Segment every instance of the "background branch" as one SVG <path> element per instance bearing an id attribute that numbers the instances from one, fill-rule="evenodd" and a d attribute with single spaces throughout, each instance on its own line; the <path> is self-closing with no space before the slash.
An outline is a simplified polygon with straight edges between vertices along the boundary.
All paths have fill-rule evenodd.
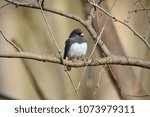
<path id="1" fill-rule="evenodd" d="M 139 32 L 137 32 L 130 26 L 126 23 L 113 16 L 105 10 L 96 4 L 91 2 L 89 2 L 89 3 L 102 11 L 107 15 L 113 19 L 115 21 L 113 22 L 118 22 L 123 25 L 130 29 L 133 33 L 135 35 L 141 40 L 145 43 L 145 44 L 150 50 L 150 44 L 148 43 L 146 39 L 139 34 L 137 33 Z"/>
<path id="2" fill-rule="evenodd" d="M 109 69 L 108 71 L 109 77 L 111 80 L 115 88 L 115 90 L 119 93 L 117 93 L 119 97 L 124 97 L 124 99 L 130 99 L 130 98 L 127 94 L 143 95 L 144 93 L 144 92 L 141 85 L 138 83 L 136 77 L 135 72 L 134 72 L 132 67 L 125 67 L 113 65 L 109 65 Z M 111 52 L 112 53 L 116 55 L 121 55 L 126 56 L 124 49 L 120 41 L 121 40 L 118 35 L 118 33 L 115 28 L 113 21 L 110 18 L 108 22 L 109 25 L 106 26 L 102 40 L 103 40 Z M 105 20 L 106 20 L 108 16 L 105 12 L 101 10 L 96 7 L 94 14 L 95 17 L 93 17 L 92 21 L 94 29 L 95 29 L 98 35 L 101 30 L 102 30 L 102 25 L 103 25 Z M 109 11 L 108 9 L 109 9 L 106 3 L 106 1 L 103 6 L 101 4 L 101 8 L 105 9 L 105 11 Z M 98 51 L 101 56 L 108 56 L 103 54 L 102 53 L 103 50 L 100 51 L 100 48 L 99 51 Z M 100 17 L 101 20 L 97 21 L 97 17 Z M 94 3 L 92 0 L 91 1 Z M 110 14 L 109 12 L 107 13 Z M 121 91 L 121 96 L 120 94 Z M 133 83 L 134 81 L 134 85 Z M 127 29 L 128 31 L 128 28 Z"/>

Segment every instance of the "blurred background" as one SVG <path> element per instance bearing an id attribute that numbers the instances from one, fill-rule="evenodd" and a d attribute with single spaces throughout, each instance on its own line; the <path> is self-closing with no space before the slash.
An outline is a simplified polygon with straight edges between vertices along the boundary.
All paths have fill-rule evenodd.
<path id="1" fill-rule="evenodd" d="M 78 99 L 76 94 L 68 77 L 64 70 L 63 66 L 51 63 L 28 60 L 17 59 L 9 58 L 0 58 L 0 94 L 4 95 L 11 98 L 18 99 Z M 49 56 L 56 56 L 58 51 L 57 50 L 50 34 L 49 33 L 46 25 L 40 10 L 33 9 L 29 8 L 19 7 L 10 4 L 4 7 L 1 7 L 7 3 L 3 0 L 0 0 L 0 30 L 3 32 L 8 39 L 14 41 L 23 51 L 38 54 Z M 145 9 L 149 8 L 150 4 L 150 0 L 103 0 L 99 5 L 109 12 L 118 19 L 127 23 L 137 31 L 141 35 L 146 38 L 149 42 L 150 18 L 149 10 L 144 10 L 136 12 L 132 10 Z M 107 26 L 103 35 L 104 42 L 107 42 L 107 40 L 112 40 L 117 36 L 119 44 L 115 44 L 110 41 L 107 45 L 109 49 L 115 48 L 112 52 L 113 54 L 130 56 L 135 57 L 141 58 L 146 60 L 150 60 L 150 53 L 148 49 L 141 40 L 137 37 L 126 27 L 121 24 L 109 19 Z M 87 68 L 83 77 L 83 80 L 79 89 L 79 93 L 82 99 L 120 99 L 116 90 L 115 86 L 108 73 L 108 69 L 103 66 L 99 66 L 95 67 L 87 67 Z M 48 12 L 45 12 L 48 22 L 53 32 L 56 39 L 61 50 L 62 56 L 64 52 L 64 45 L 65 41 L 68 37 L 71 31 L 76 28 L 80 28 L 84 33 L 89 45 L 88 52 L 85 58 L 88 59 L 94 45 L 94 42 L 89 34 L 85 28 L 78 22 L 59 15 Z M 52 8 L 76 15 L 86 20 L 91 7 L 85 0 L 45 0 L 44 6 L 48 8 Z M 118 66 L 124 69 L 131 70 L 135 81 L 139 86 L 144 94 L 150 94 L 150 71 L 147 69 L 132 67 Z M 73 68 L 69 73 L 74 84 L 76 87 L 78 83 L 82 76 L 84 68 Z M 12 52 L 16 51 L 10 44 L 5 41 L 1 34 L 0 37 L 0 52 Z M 128 81 L 133 78 L 128 76 L 128 71 L 120 71 L 122 77 L 127 77 L 121 81 L 126 84 L 122 87 L 128 90 L 128 91 L 134 87 L 128 87 Z M 96 49 L 92 57 L 92 59 L 100 58 L 99 51 L 100 50 Z M 30 3 L 37 4 L 36 0 L 15 0 L 17 1 Z M 103 23 L 102 18 L 107 16 L 100 12 L 100 19 L 96 21 L 100 23 L 100 27 Z M 119 48 L 118 45 L 122 47 L 124 53 L 118 53 Z M 146 97 L 142 99 L 150 99 L 150 97 Z M 137 99 L 139 98 L 133 97 L 130 99 Z M 95 0 L 90 0 L 93 2 Z"/>

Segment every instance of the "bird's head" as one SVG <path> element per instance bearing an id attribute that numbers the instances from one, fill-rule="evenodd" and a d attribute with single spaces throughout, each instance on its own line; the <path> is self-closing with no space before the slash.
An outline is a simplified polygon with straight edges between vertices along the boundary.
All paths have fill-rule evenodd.
<path id="1" fill-rule="evenodd" d="M 84 35 L 84 34 L 80 29 L 76 29 L 72 31 L 69 37 L 76 36 L 77 35 L 83 37 Z"/>

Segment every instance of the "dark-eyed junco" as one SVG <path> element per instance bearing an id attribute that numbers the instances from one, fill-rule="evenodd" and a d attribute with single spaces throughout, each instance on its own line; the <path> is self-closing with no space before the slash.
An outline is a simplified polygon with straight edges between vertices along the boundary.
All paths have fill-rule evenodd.
<path id="1" fill-rule="evenodd" d="M 72 31 L 68 39 L 66 40 L 65 44 L 64 57 L 62 58 L 66 59 L 67 56 L 69 60 L 82 58 L 86 53 L 87 51 L 87 46 L 88 48 L 87 43 L 88 42 L 84 39 L 83 35 L 84 37 L 84 33 L 79 29 L 76 29 Z M 70 71 L 71 69 L 71 67 L 67 66 L 67 70 Z"/>

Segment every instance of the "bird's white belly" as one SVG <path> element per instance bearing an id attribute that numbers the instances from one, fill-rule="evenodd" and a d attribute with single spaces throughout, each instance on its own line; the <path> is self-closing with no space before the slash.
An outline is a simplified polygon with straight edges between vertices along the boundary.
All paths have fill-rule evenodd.
<path id="1" fill-rule="evenodd" d="M 68 58 L 76 57 L 80 57 L 86 54 L 87 48 L 87 43 L 83 43 L 79 44 L 77 43 L 73 43 L 75 44 L 72 44 L 69 50 L 68 54 Z"/>

